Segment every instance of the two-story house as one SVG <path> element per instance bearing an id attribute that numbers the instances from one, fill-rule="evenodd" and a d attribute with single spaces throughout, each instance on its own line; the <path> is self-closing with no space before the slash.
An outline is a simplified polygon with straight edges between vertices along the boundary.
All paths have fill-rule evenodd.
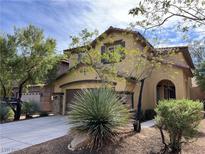
<path id="1" fill-rule="evenodd" d="M 94 45 L 94 48 L 100 52 L 108 51 L 120 44 L 127 50 L 132 50 L 137 49 L 143 51 L 144 47 L 149 47 L 149 51 L 154 51 L 165 52 L 168 50 L 175 50 L 175 54 L 172 58 L 174 62 L 167 72 L 166 70 L 166 64 L 162 65 L 159 69 L 153 70 L 151 76 L 145 80 L 142 98 L 142 106 L 143 110 L 156 108 L 155 107 L 159 99 L 171 99 L 169 98 L 177 99 L 190 98 L 191 78 L 193 77 L 192 70 L 194 67 L 192 60 L 187 47 L 186 46 L 180 47 L 154 48 L 139 32 L 111 27 L 102 34 L 107 36 Z M 54 92 L 53 95 L 53 111 L 62 114 L 66 114 L 70 109 L 70 105 L 76 92 L 86 88 L 99 88 L 102 84 L 98 76 L 95 72 L 84 72 L 77 69 L 73 71 L 68 71 L 57 78 L 53 85 Z M 126 80 L 116 80 L 110 83 L 117 93 L 125 95 L 127 102 L 126 102 L 130 109 L 136 109 L 137 105 L 140 88 L 140 85 L 135 83 L 129 82 Z M 122 62 L 121 68 L 130 69 L 130 65 Z M 112 44 L 106 45 L 110 39 L 114 40 Z M 68 49 L 63 52 L 66 54 L 71 51 Z M 69 66 L 72 67 L 72 61 L 68 61 L 70 62 Z M 80 67 L 86 67 L 85 65 Z"/>

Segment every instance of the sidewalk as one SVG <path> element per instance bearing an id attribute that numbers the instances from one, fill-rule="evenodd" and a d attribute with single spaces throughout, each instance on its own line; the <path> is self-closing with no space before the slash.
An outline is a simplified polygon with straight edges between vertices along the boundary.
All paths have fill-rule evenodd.
<path id="1" fill-rule="evenodd" d="M 151 127 L 155 125 L 155 121 L 153 120 L 148 120 L 150 121 L 142 122 L 141 125 L 142 128 L 147 128 Z"/>

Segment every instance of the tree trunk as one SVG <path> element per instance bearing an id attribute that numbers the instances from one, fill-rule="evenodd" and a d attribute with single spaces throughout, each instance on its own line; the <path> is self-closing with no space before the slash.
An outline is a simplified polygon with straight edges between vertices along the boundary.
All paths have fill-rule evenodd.
<path id="1" fill-rule="evenodd" d="M 23 89 L 24 84 L 30 79 L 28 78 L 26 79 L 19 85 L 18 90 L 18 95 L 17 99 L 16 112 L 14 114 L 14 119 L 15 121 L 20 119 L 21 113 L 21 103 L 22 101 L 21 100 Z"/>
<path id="2" fill-rule="evenodd" d="M 0 79 L 1 84 L 3 92 L 3 100 L 5 100 L 6 96 L 6 89 L 2 80 Z"/>
<path id="3" fill-rule="evenodd" d="M 162 150 L 161 148 L 161 153 L 164 154 L 166 154 L 169 149 L 167 144 L 166 144 L 164 135 L 162 126 L 158 127 L 160 131 L 162 142 L 164 144 L 164 148 Z"/>
<path id="4" fill-rule="evenodd" d="M 134 131 L 139 132 L 141 131 L 141 114 L 142 108 L 141 110 L 142 106 L 142 96 L 144 84 L 145 79 L 143 79 L 139 82 L 141 82 L 140 90 L 138 102 L 137 108 L 137 112 L 135 117 L 135 121 L 133 125 L 134 127 Z"/>
<path id="5" fill-rule="evenodd" d="M 14 114 L 14 119 L 15 121 L 20 119 L 21 113 L 21 100 L 17 100 L 16 110 Z"/>

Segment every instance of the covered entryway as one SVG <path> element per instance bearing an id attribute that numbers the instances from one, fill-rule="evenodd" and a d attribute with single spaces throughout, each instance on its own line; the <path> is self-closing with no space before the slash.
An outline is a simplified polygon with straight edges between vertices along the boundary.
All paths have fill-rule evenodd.
<path id="1" fill-rule="evenodd" d="M 172 81 L 168 80 L 161 80 L 157 85 L 156 89 L 157 93 L 157 103 L 159 100 L 168 99 L 176 99 L 176 93 L 175 86 Z"/>

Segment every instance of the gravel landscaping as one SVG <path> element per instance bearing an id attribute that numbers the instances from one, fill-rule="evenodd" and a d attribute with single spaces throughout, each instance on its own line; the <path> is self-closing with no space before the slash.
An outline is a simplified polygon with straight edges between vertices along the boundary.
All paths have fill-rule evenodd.
<path id="1" fill-rule="evenodd" d="M 112 154 L 140 154 L 151 153 L 155 153 L 159 152 L 161 147 L 162 147 L 161 140 L 159 132 L 156 128 L 144 128 L 140 134 L 130 133 L 124 136 L 124 138 L 119 142 L 120 143 L 115 145 L 111 145 L 98 152 L 93 152 L 91 153 Z M 70 136 L 68 135 L 67 135 L 62 137 L 30 147 L 13 153 L 14 154 L 69 154 L 77 154 L 90 153 L 90 150 L 84 150 L 72 152 L 67 149 L 67 146 L 70 142 L 72 140 Z M 205 150 L 205 118 L 201 123 L 199 129 L 200 130 L 199 134 L 198 139 L 190 143 L 183 146 L 182 153 L 187 154 L 204 154 Z"/>

